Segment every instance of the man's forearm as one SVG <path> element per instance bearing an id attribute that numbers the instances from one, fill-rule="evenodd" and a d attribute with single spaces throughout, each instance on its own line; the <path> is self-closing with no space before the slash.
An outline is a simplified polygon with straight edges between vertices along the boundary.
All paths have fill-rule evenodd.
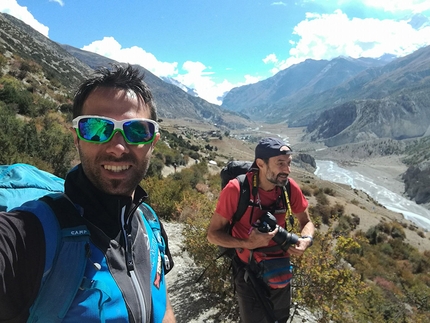
<path id="1" fill-rule="evenodd" d="M 174 315 L 173 308 L 172 308 L 169 296 L 167 294 L 167 300 L 165 316 L 164 317 L 162 323 L 176 323 L 176 320 Z"/>

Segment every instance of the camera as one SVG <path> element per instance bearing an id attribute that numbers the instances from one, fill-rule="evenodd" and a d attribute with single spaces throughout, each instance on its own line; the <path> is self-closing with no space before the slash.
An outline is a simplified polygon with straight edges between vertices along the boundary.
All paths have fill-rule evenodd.
<path id="1" fill-rule="evenodd" d="M 284 228 L 278 225 L 275 217 L 270 212 L 266 212 L 259 220 L 259 222 L 257 225 L 257 229 L 261 232 L 267 233 L 273 231 L 278 226 L 278 231 L 272 239 L 274 241 L 280 246 L 283 251 L 286 251 L 290 245 L 294 244 L 299 240 L 298 236 L 285 230 Z"/>

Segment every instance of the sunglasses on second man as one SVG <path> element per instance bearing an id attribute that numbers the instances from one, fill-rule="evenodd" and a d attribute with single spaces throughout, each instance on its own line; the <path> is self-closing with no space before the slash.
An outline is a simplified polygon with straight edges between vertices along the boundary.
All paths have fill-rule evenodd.
<path id="1" fill-rule="evenodd" d="M 152 142 L 159 130 L 158 124 L 153 120 L 141 118 L 129 119 L 118 121 L 114 119 L 106 117 L 89 115 L 83 115 L 72 120 L 73 125 L 79 138 L 86 142 L 95 143 L 104 143 L 109 142 L 117 131 L 121 132 L 127 143 L 133 145 L 148 144 Z"/>

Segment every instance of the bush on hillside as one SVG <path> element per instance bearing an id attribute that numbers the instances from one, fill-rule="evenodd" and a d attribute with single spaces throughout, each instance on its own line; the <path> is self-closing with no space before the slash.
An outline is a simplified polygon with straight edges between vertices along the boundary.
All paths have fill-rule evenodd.
<path id="1" fill-rule="evenodd" d="M 72 137 L 66 127 L 60 124 L 61 117 L 49 114 L 42 117 L 27 120 L 17 118 L 13 109 L 8 106 L 0 104 L 0 131 L 0 145 L 2 149 L 0 156 L 0 163 L 5 164 L 24 163 L 28 163 L 59 176 L 64 178 L 71 165 L 71 160 L 76 154 L 73 143 Z"/>
<path id="2" fill-rule="evenodd" d="M 179 204 L 183 199 L 185 192 L 193 191 L 198 183 L 205 181 L 204 176 L 207 172 L 207 164 L 201 163 L 170 175 L 164 178 L 158 176 L 148 177 L 140 184 L 145 188 L 146 191 L 150 192 L 148 202 L 157 212 L 160 217 L 167 220 L 178 220 L 180 216 L 180 211 Z"/>
<path id="3" fill-rule="evenodd" d="M 301 187 L 302 191 L 302 192 L 305 196 L 309 197 L 313 195 L 313 191 L 311 187 L 306 185 L 305 185 Z"/>

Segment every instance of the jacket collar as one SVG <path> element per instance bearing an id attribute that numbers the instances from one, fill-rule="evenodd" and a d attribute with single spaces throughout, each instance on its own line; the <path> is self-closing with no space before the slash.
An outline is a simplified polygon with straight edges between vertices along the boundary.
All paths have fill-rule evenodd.
<path id="1" fill-rule="evenodd" d="M 121 228 L 121 222 L 120 217 L 122 209 L 125 205 L 127 217 L 134 206 L 142 203 L 148 196 L 144 189 L 139 186 L 136 189 L 133 201 L 132 197 L 106 194 L 95 187 L 85 174 L 80 163 L 67 174 L 65 184 L 65 192 L 71 200 L 82 208 L 83 212 L 83 217 L 103 231 L 111 238 L 115 238 L 118 234 Z"/>

